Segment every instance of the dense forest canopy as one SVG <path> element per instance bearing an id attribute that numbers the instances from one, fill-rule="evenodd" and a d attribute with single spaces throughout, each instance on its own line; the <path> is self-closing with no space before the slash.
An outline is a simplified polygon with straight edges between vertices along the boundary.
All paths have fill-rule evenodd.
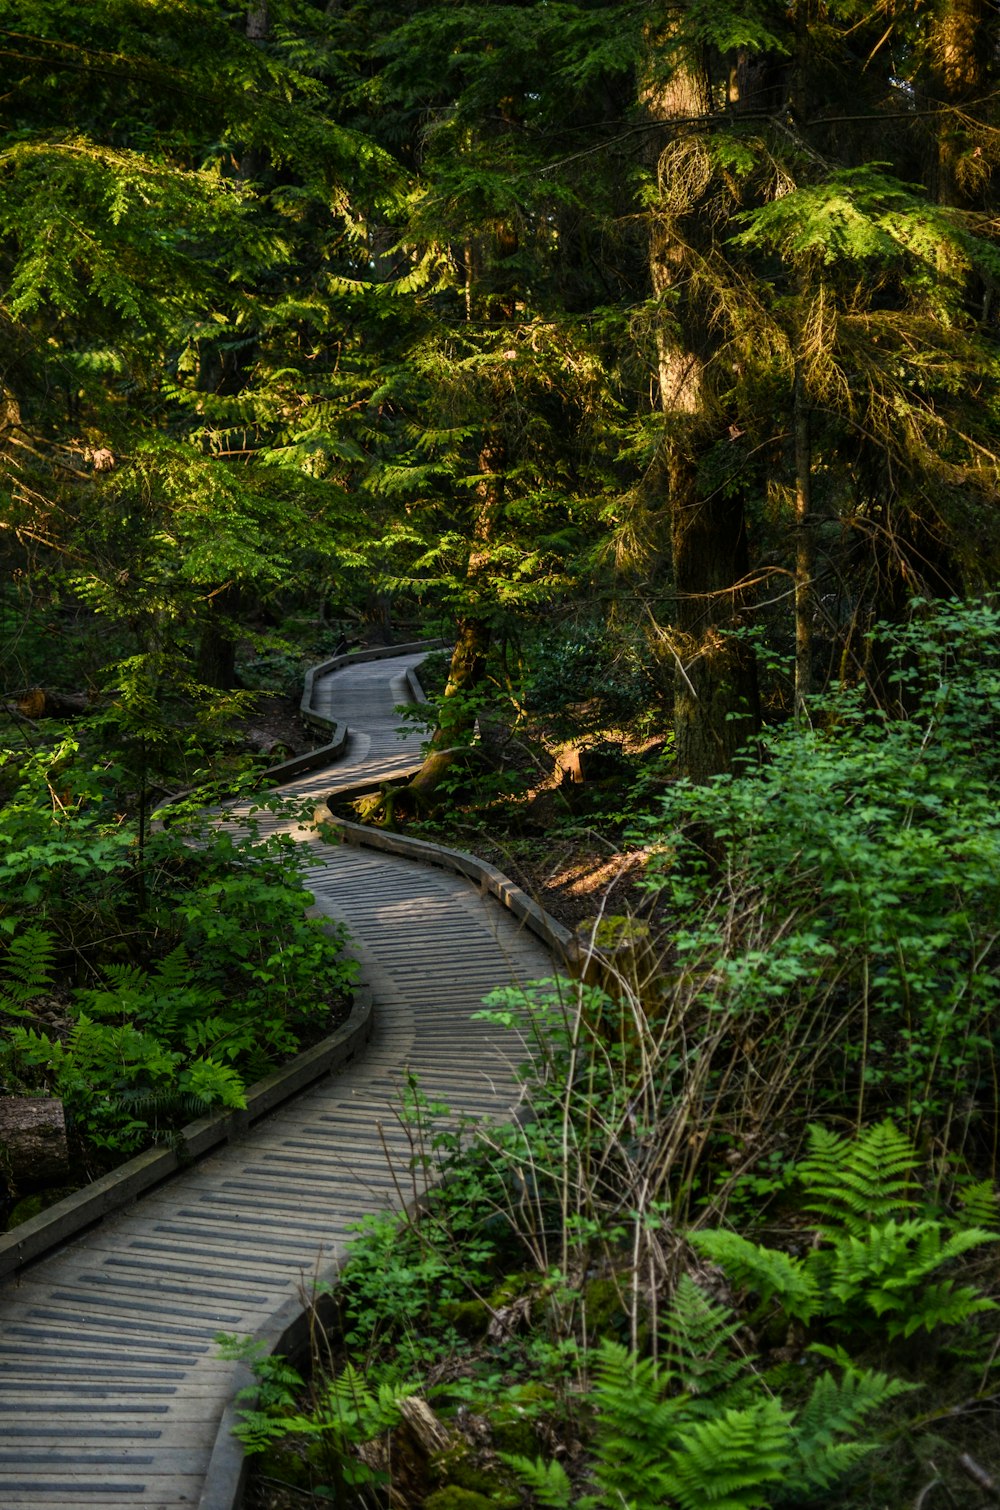
<path id="1" fill-rule="evenodd" d="M 378 1461 L 350 1457 L 367 1419 L 388 1429 L 414 1381 L 487 1432 L 491 1481 L 448 1479 L 429 1510 L 522 1505 L 738 1510 L 774 1504 L 931 1505 L 942 1451 L 955 1494 L 994 1482 L 970 1456 L 997 1397 L 994 1302 L 956 1277 L 997 1234 L 1000 809 L 1000 509 L 1000 7 L 995 0 L 248 0 L 0 0 L 0 1092 L 61 1098 L 94 1172 L 209 1106 L 241 1107 L 246 1083 L 338 1020 L 353 976 L 340 937 L 306 922 L 292 849 L 148 823 L 158 800 L 234 776 L 228 737 L 275 667 L 288 680 L 341 643 L 438 635 L 449 644 L 424 760 L 408 788 L 376 798 L 373 817 L 533 850 L 598 844 L 594 875 L 638 878 L 620 914 L 594 889 L 576 979 L 493 1004 L 500 1020 L 532 1018 L 539 1043 L 524 1086 L 535 1117 L 466 1145 L 414 1096 L 407 1112 L 448 1175 L 438 1201 L 406 1229 L 375 1223 L 343 1288 L 345 1334 L 360 1363 L 347 1389 L 355 1437 L 332 1408 L 305 1423 L 283 1377 L 244 1435 L 257 1448 L 294 1430 L 328 1439 L 330 1482 L 378 1482 Z M 547 769 L 547 788 L 511 797 L 498 747 Z M 565 744 L 592 789 L 567 796 L 550 769 Z M 929 1359 L 939 1396 L 906 1405 Z M 866 1478 L 869 1421 L 886 1449 Z"/>
<path id="2" fill-rule="evenodd" d="M 365 613 L 391 595 L 444 617 L 458 635 L 452 688 L 467 693 L 484 675 L 490 654 L 595 615 L 610 636 L 642 641 L 681 770 L 699 779 L 724 768 L 767 708 L 792 702 L 762 671 L 757 647 L 795 648 L 794 699 L 863 671 L 863 634 L 877 618 L 899 619 L 913 594 L 950 595 L 990 586 L 996 562 L 995 98 L 996 11 L 987 0 L 910 4 L 456 4 L 181 3 L 22 4 L 3 5 L 3 421 L 7 614 L 73 600 L 113 628 L 107 678 L 137 705 L 164 697 L 211 707 L 234 682 L 234 647 L 247 626 L 299 599 Z M 4 665 L 9 688 L 32 675 L 15 657 Z"/>

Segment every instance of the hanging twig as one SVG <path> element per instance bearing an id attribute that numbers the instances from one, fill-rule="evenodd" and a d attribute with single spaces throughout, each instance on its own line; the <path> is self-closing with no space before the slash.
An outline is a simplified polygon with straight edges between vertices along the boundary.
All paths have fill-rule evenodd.
<path id="1" fill-rule="evenodd" d="M 995 1503 L 1000 1504 L 1000 1491 L 994 1478 L 984 1469 L 967 1453 L 963 1453 L 958 1460 L 958 1465 L 961 1469 L 972 1482 Z"/>

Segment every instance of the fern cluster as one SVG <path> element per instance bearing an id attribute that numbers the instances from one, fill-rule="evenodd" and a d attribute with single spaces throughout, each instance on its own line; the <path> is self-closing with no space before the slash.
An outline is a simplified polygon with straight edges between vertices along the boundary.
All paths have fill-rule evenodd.
<path id="1" fill-rule="evenodd" d="M 955 1231 L 939 1218 L 918 1212 L 914 1173 L 918 1161 L 911 1142 L 887 1121 L 849 1140 L 815 1125 L 809 1129 L 810 1153 L 796 1166 L 803 1193 L 803 1209 L 815 1215 L 818 1243 L 800 1257 L 758 1244 L 730 1230 L 694 1232 L 690 1241 L 703 1254 L 719 1264 L 736 1284 L 757 1296 L 758 1315 L 774 1304 L 789 1318 L 806 1326 L 818 1319 L 840 1331 L 883 1334 L 891 1340 L 962 1323 L 996 1306 L 987 1296 L 939 1271 L 974 1248 L 1000 1240 L 1000 1232 L 971 1224 L 967 1218 Z M 987 1209 L 981 1189 L 978 1209 Z"/>
<path id="2" fill-rule="evenodd" d="M 126 920 L 103 899 L 97 914 L 114 943 L 124 934 L 141 962 L 92 957 L 71 902 L 61 905 L 60 885 L 68 887 L 90 851 L 86 831 L 22 845 L 11 878 L 0 872 L 0 1012 L 6 1031 L 0 1043 L 0 1061 L 12 1083 L 62 1098 L 68 1118 L 92 1148 L 127 1154 L 210 1107 L 243 1108 L 246 1085 L 298 1050 L 303 1037 L 330 1021 L 331 1009 L 341 1005 L 356 968 L 341 956 L 342 931 L 305 918 L 296 863 L 280 850 L 215 835 L 193 854 L 181 839 L 165 833 L 156 839 L 162 868 L 147 898 L 148 912 Z M 38 895 L 25 923 L 3 913 L 14 887 L 29 864 Z M 109 885 L 127 891 L 133 857 L 126 854 L 116 863 L 98 850 L 98 863 L 108 865 Z M 55 1023 L 39 1007 L 56 994 L 63 1022 Z M 0 841 L 14 829 L 10 812 L 0 809 Z M 31 833 L 28 816 L 13 810 L 22 835 Z M 69 965 L 85 973 L 85 984 L 72 984 Z"/>
<path id="3" fill-rule="evenodd" d="M 224 1357 L 246 1360 L 254 1372 L 255 1384 L 237 1393 L 240 1420 L 234 1432 L 248 1454 L 262 1453 L 292 1439 L 306 1445 L 334 1483 L 338 1497 L 367 1485 L 385 1482 L 389 1476 L 360 1459 L 351 1449 L 378 1440 L 400 1423 L 402 1405 L 415 1391 L 415 1386 L 382 1381 L 370 1386 L 363 1373 L 349 1362 L 312 1383 L 309 1409 L 302 1407 L 307 1385 L 301 1375 L 282 1358 L 272 1356 L 254 1339 L 224 1335 L 219 1338 Z"/>
<path id="4" fill-rule="evenodd" d="M 880 1408 L 910 1387 L 874 1370 L 844 1367 L 839 1378 L 827 1370 L 815 1378 L 804 1404 L 789 1407 L 754 1369 L 755 1358 L 737 1345 L 741 1323 L 686 1275 L 680 1280 L 663 1324 L 664 1362 L 638 1357 L 620 1344 L 605 1340 L 597 1351 L 589 1400 L 594 1412 L 590 1473 L 592 1491 L 579 1495 L 562 1465 L 513 1455 L 507 1460 L 543 1506 L 558 1510 L 664 1510 L 748 1510 L 767 1505 L 800 1504 L 808 1494 L 827 1489 L 877 1445 L 858 1433 Z"/>
<path id="5" fill-rule="evenodd" d="M 33 1016 L 30 1004 L 39 996 L 51 989 L 55 946 L 51 934 L 41 926 L 33 923 L 8 939 L 3 971 L 0 977 L 0 1015 L 12 1018 L 29 1018 Z"/>
<path id="6" fill-rule="evenodd" d="M 996 1205 L 976 1186 L 968 1208 L 989 1215 L 993 1229 L 946 1222 L 918 1211 L 917 1155 L 910 1141 L 887 1121 L 850 1140 L 814 1126 L 808 1152 L 797 1167 L 805 1210 L 816 1215 L 813 1242 L 804 1256 L 791 1255 L 723 1229 L 689 1233 L 691 1245 L 718 1265 L 753 1305 L 740 1317 L 683 1274 L 661 1323 L 661 1358 L 641 1357 L 615 1341 L 603 1340 L 594 1357 L 588 1402 L 594 1415 L 586 1492 L 580 1493 L 562 1464 L 513 1455 L 507 1460 L 540 1505 L 556 1510 L 665 1510 L 751 1510 L 755 1507 L 797 1505 L 833 1487 L 877 1446 L 877 1434 L 870 1434 L 881 1409 L 916 1386 L 854 1361 L 859 1342 L 875 1332 L 884 1341 L 961 1324 L 995 1305 L 987 1296 L 941 1271 L 973 1248 L 999 1240 Z M 754 1322 L 777 1308 L 786 1321 L 810 1327 L 817 1339 L 830 1329 L 853 1346 L 801 1341 L 803 1369 L 798 1379 L 780 1370 L 769 1376 L 748 1346 Z M 817 1357 L 832 1365 L 817 1373 L 812 1364 Z"/>

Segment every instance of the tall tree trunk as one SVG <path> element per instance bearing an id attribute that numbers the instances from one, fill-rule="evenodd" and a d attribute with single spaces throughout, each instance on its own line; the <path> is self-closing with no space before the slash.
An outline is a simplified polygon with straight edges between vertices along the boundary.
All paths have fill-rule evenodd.
<path id="1" fill-rule="evenodd" d="M 240 590 L 233 585 L 216 592 L 209 600 L 206 617 L 203 623 L 198 645 L 195 675 L 200 684 L 222 690 L 233 690 L 238 684 L 236 669 L 236 644 L 233 616 L 239 609 Z"/>
<path id="2" fill-rule="evenodd" d="M 438 723 L 421 767 L 408 785 L 421 799 L 430 799 L 469 742 L 475 723 L 474 695 L 484 678 L 490 639 L 489 626 L 480 619 L 467 616 L 459 622 L 447 683 L 440 707 Z"/>
<path id="3" fill-rule="evenodd" d="M 268 0 L 252 0 L 247 12 L 246 35 L 249 40 L 262 44 L 268 39 L 269 31 L 269 11 Z"/>
<path id="4" fill-rule="evenodd" d="M 935 196 L 939 204 L 964 207 L 976 202 L 988 171 L 977 154 L 969 134 L 968 107 L 975 111 L 989 85 L 990 42 L 996 31 L 995 6 L 984 0 L 944 0 L 930 28 L 930 69 L 934 103 L 941 109 L 936 136 Z"/>
<path id="5" fill-rule="evenodd" d="M 506 457 L 503 441 L 492 433 L 483 440 L 479 455 L 480 480 L 476 488 L 476 500 L 467 577 L 467 593 L 471 608 L 460 618 L 446 687 L 439 712 L 439 720 L 423 764 L 408 788 L 425 801 L 430 798 L 473 737 L 477 713 L 474 695 L 484 681 L 491 634 L 490 620 L 485 612 L 477 611 L 476 599 L 485 596 L 479 581 L 487 574 L 496 518 L 503 501 L 503 468 Z"/>
<path id="6" fill-rule="evenodd" d="M 751 648 L 730 636 L 741 622 L 748 562 L 746 525 L 742 497 L 718 488 L 705 491 L 699 486 L 699 460 L 720 429 L 708 375 L 714 344 L 704 292 L 692 284 L 712 233 L 705 214 L 713 172 L 702 134 L 710 106 L 705 72 L 695 61 L 674 71 L 668 82 L 647 88 L 644 98 L 651 117 L 671 123 L 670 138 L 657 163 L 659 201 L 653 213 L 649 249 L 652 290 L 660 304 L 657 331 L 660 400 L 664 416 L 675 603 L 673 646 L 676 667 L 674 713 L 675 752 L 679 774 L 699 782 L 730 768 L 737 750 L 758 728 L 758 697 L 755 659 Z M 685 118 L 699 124 L 685 129 Z"/>
<path id="7" fill-rule="evenodd" d="M 811 514 L 811 473 L 812 461 L 811 418 L 800 357 L 796 362 L 793 383 L 793 417 L 795 472 L 795 638 L 796 642 L 794 703 L 796 715 L 802 717 L 812 690 L 813 610 L 813 580 L 814 568 Z"/>
<path id="8" fill-rule="evenodd" d="M 795 546 L 794 586 L 795 652 L 794 704 L 796 716 L 803 717 L 812 688 L 814 589 L 814 555 L 811 513 L 812 493 L 812 419 L 807 388 L 804 349 L 810 291 L 819 278 L 818 269 L 799 272 L 797 279 L 797 312 L 794 323 L 794 367 L 792 392 Z M 800 132 L 807 131 L 809 115 L 808 83 L 810 54 L 810 0 L 797 0 L 795 11 L 795 49 L 789 77 L 789 103 Z"/>
<path id="9" fill-rule="evenodd" d="M 976 120 L 982 120 L 984 109 L 992 111 L 992 67 L 998 40 L 998 17 L 993 0 L 941 0 L 928 19 L 923 67 L 918 72 L 923 104 L 931 106 L 934 125 L 926 183 L 939 205 L 964 210 L 982 209 L 989 196 L 990 166 L 977 135 Z M 889 567 L 892 578 L 891 591 L 899 616 L 914 593 L 944 597 L 963 594 L 965 573 L 961 556 L 949 543 L 950 528 L 920 504 L 890 522 L 890 535 L 897 548 Z M 993 295 L 993 283 L 970 275 L 967 291 L 968 306 L 988 308 Z M 951 279 L 953 271 L 942 262 L 941 277 Z"/>

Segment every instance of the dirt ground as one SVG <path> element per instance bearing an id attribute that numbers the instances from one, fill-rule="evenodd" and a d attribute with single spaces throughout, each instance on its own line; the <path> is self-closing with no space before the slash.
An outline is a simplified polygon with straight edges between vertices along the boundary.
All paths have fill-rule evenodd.
<path id="1" fill-rule="evenodd" d="M 273 757 L 275 762 L 310 750 L 320 742 L 300 718 L 299 699 L 278 694 L 261 692 L 255 694 L 253 710 L 237 725 L 247 750 Z"/>

